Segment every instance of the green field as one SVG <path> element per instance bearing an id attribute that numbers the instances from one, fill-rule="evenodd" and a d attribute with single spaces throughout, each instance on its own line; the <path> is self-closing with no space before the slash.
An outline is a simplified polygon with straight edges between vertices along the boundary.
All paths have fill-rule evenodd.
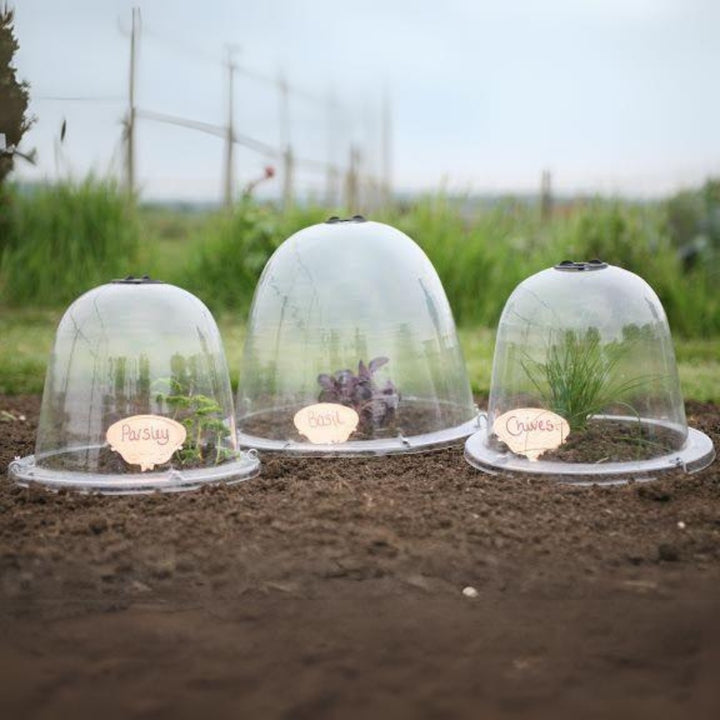
<path id="1" fill-rule="evenodd" d="M 231 213 L 188 211 L 139 206 L 126 198 L 114 184 L 90 178 L 78 184 L 67 183 L 22 194 L 12 187 L 0 189 L 0 391 L 7 393 L 40 392 L 56 323 L 66 306 L 83 292 L 114 277 L 146 274 L 181 286 L 198 295 L 218 317 L 235 382 L 243 338 L 243 325 L 260 272 L 274 249 L 294 231 L 333 215 L 348 216 L 343 208 L 296 207 L 284 213 L 271 206 L 241 201 Z M 489 387 L 495 326 L 506 299 L 520 280 L 563 259 L 600 258 L 640 274 L 656 291 L 665 307 L 674 335 L 682 385 L 686 398 L 720 401 L 720 233 L 720 183 L 711 180 L 703 187 L 654 204 L 595 199 L 557 204 L 551 220 L 541 219 L 537 206 L 507 198 L 482 207 L 468 206 L 469 200 L 436 194 L 372 216 L 402 229 L 420 244 L 439 273 L 458 323 L 473 390 L 483 394 Z"/>
<path id="2" fill-rule="evenodd" d="M 0 344 L 0 394 L 42 393 L 46 365 L 52 345 L 56 326 L 63 311 L 6 309 L 0 310 L 0 335 L 4 341 Z M 720 337 L 714 339 L 676 340 L 676 352 L 682 388 L 686 398 L 720 403 Z M 473 392 L 486 395 L 489 388 L 494 346 L 494 330 L 485 327 L 461 327 L 459 331 Z M 233 386 L 236 387 L 244 337 L 244 325 L 235 317 L 226 311 L 217 317 L 226 350 Z"/>

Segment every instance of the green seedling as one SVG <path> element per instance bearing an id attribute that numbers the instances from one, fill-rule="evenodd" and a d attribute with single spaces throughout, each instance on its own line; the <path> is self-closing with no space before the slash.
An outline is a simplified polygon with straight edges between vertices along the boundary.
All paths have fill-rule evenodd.
<path id="1" fill-rule="evenodd" d="M 626 400 L 629 394 L 645 384 L 648 379 L 643 377 L 635 377 L 625 381 L 615 378 L 616 370 L 625 353 L 621 346 L 611 344 L 601 345 L 599 334 L 595 328 L 590 328 L 583 334 L 572 331 L 565 332 L 559 342 L 551 343 L 547 348 L 545 361 L 541 362 L 528 358 L 522 362 L 522 368 L 549 408 L 567 420 L 572 432 L 586 428 L 588 419 L 614 403 L 625 405 L 631 415 L 639 415 Z"/>
<path id="2" fill-rule="evenodd" d="M 211 461 L 218 464 L 232 458 L 235 452 L 223 447 L 223 440 L 230 436 L 230 430 L 222 419 L 222 408 L 214 399 L 202 394 L 189 394 L 182 384 L 175 379 L 170 379 L 170 392 L 156 394 L 157 402 L 166 404 L 172 412 L 171 417 L 181 423 L 187 431 L 186 440 L 182 448 L 175 453 L 175 457 L 180 464 L 185 466 L 190 465 L 204 464 L 208 462 L 210 454 L 215 454 Z"/>

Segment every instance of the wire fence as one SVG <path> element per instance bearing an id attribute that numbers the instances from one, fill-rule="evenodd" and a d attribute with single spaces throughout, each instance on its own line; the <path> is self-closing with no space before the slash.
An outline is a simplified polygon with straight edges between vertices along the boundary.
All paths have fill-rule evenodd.
<path id="1" fill-rule="evenodd" d="M 34 96 L 35 101 L 96 106 L 98 116 L 103 105 L 102 122 L 119 128 L 110 156 L 110 171 L 122 175 L 129 189 L 134 192 L 147 180 L 147 167 L 161 167 L 171 153 L 164 140 L 178 135 L 170 132 L 170 125 L 190 132 L 175 149 L 175 156 L 190 160 L 194 154 L 204 152 L 208 163 L 217 163 L 218 188 L 226 205 L 243 193 L 260 192 L 266 196 L 279 198 L 286 204 L 306 199 L 332 206 L 369 209 L 388 202 L 391 194 L 389 102 L 384 98 L 348 102 L 331 89 L 319 93 L 290 80 L 283 71 L 273 74 L 257 70 L 237 59 L 237 47 L 224 47 L 217 55 L 146 25 L 135 7 L 129 27 L 118 27 L 129 47 L 127 94 L 51 94 Z M 64 117 L 62 135 L 55 142 L 56 167 L 61 165 L 65 125 Z M 200 134 L 218 139 L 217 152 L 210 150 Z M 138 147 L 142 147 L 141 167 L 136 167 Z M 188 99 L 194 104 L 194 118 L 187 111 Z M 178 172 L 178 166 L 168 163 L 167 173 Z M 162 128 L 164 139 L 157 141 L 158 128 Z M 114 86 L 124 79 L 114 78 Z"/>

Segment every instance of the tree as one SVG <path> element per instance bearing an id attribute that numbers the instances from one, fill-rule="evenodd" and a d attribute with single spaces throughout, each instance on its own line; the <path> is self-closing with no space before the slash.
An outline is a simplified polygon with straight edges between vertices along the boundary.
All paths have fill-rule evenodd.
<path id="1" fill-rule="evenodd" d="M 18 147 L 24 134 L 31 126 L 34 120 L 26 114 L 29 100 L 29 86 L 27 82 L 19 82 L 16 76 L 16 69 L 11 65 L 13 57 L 19 46 L 15 37 L 13 29 L 14 12 L 6 5 L 0 9 L 0 134 L 5 134 L 5 145 L 9 150 L 0 144 L 0 186 L 13 167 L 14 154 L 13 149 Z"/>

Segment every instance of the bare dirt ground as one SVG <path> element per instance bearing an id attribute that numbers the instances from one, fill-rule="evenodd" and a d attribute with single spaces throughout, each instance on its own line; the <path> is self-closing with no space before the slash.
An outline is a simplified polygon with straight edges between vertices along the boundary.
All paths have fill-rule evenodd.
<path id="1" fill-rule="evenodd" d="M 285 718 L 290 719 L 599 718 L 720 718 L 720 475 L 717 464 L 694 476 L 677 475 L 646 485 L 576 488 L 537 479 L 488 477 L 467 466 L 458 448 L 426 455 L 357 460 L 264 458 L 262 476 L 237 486 L 175 495 L 104 497 L 20 489 L 0 479 L 0 718 Z M 33 451 L 39 397 L 0 398 L 0 464 Z M 689 422 L 720 443 L 720 407 L 689 403 Z"/>

